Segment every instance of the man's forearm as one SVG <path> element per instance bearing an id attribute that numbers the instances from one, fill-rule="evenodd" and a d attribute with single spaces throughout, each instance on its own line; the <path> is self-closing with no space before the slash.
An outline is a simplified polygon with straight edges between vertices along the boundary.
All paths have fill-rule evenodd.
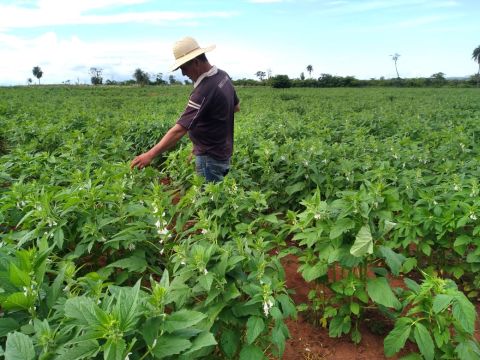
<path id="1" fill-rule="evenodd" d="M 157 156 L 162 153 L 171 148 L 184 136 L 187 131 L 183 126 L 177 124 L 172 127 L 156 145 L 147 152 L 152 156 L 152 158 Z"/>

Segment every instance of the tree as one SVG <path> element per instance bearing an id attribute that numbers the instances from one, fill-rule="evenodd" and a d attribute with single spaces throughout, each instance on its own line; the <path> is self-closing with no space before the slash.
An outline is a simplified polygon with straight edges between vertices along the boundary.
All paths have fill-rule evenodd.
<path id="1" fill-rule="evenodd" d="M 434 74 L 429 77 L 433 80 L 433 84 L 438 85 L 442 85 L 446 83 L 446 80 L 445 75 L 443 72 L 439 72 Z"/>
<path id="2" fill-rule="evenodd" d="M 149 83 L 149 79 L 150 77 L 148 73 L 143 71 L 139 68 L 137 68 L 134 73 L 133 76 L 137 84 L 138 84 L 141 86 L 147 85 Z"/>
<path id="3" fill-rule="evenodd" d="M 292 84 L 291 85 L 291 81 L 288 76 L 289 75 L 277 75 L 273 77 L 271 83 L 273 88 L 290 88 Z"/>
<path id="4" fill-rule="evenodd" d="M 91 76 L 91 83 L 94 85 L 101 85 L 103 82 L 103 75 L 102 77 L 103 69 L 101 68 L 91 67 L 89 71 L 89 72 Z"/>
<path id="5" fill-rule="evenodd" d="M 43 72 L 39 66 L 35 66 L 34 68 L 33 66 L 32 72 L 34 76 L 38 79 L 39 85 L 40 83 L 40 78 L 42 77 L 43 73 Z"/>
<path id="6" fill-rule="evenodd" d="M 263 81 L 263 79 L 266 75 L 267 74 L 263 71 L 258 71 L 254 74 L 260 79 L 258 80 Z"/>
<path id="7" fill-rule="evenodd" d="M 300 80 L 304 81 L 305 79 L 305 77 L 304 72 L 301 72 L 300 76 Z"/>
<path id="8" fill-rule="evenodd" d="M 155 82 L 153 82 L 157 85 L 164 85 L 168 83 L 163 79 L 163 73 L 157 73 L 155 77 Z"/>
<path id="9" fill-rule="evenodd" d="M 399 72 L 398 74 L 397 62 L 399 58 L 401 55 L 397 53 L 393 54 L 395 55 L 390 55 L 395 64 L 395 69 L 397 74 L 397 78 L 400 79 Z"/>
<path id="10" fill-rule="evenodd" d="M 31 85 L 32 84 L 32 80 L 33 79 L 29 78 L 27 80 L 28 85 Z"/>
<path id="11" fill-rule="evenodd" d="M 311 78 L 311 74 L 313 70 L 313 66 L 312 65 L 308 65 L 306 68 L 307 72 L 309 73 L 309 77 Z"/>
<path id="12" fill-rule="evenodd" d="M 479 46 L 475 48 L 472 54 L 472 59 L 478 63 L 479 67 L 479 69 L 477 73 L 477 86 L 479 85 L 480 73 L 480 44 Z"/>

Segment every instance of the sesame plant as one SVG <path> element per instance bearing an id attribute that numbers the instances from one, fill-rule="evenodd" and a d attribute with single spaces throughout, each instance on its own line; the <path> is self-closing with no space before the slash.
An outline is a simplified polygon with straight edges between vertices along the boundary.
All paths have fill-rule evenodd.
<path id="1" fill-rule="evenodd" d="M 288 253 L 299 257 L 299 271 L 310 287 L 309 303 L 300 308 L 333 337 L 349 336 L 356 344 L 362 341 L 360 326 L 368 311 L 379 311 L 397 323 L 386 339 L 386 354 L 391 356 L 410 342 L 417 344 L 422 357 L 475 358 L 478 346 L 472 335 L 472 308 L 480 285 L 479 210 L 480 109 L 475 89 L 298 89 L 238 88 L 243 110 L 236 115 L 235 148 L 231 172 L 221 184 L 205 184 L 195 174 L 187 139 L 142 171 L 128 169 L 131 158 L 154 145 L 182 111 L 190 90 L 187 86 L 125 88 L 59 86 L 38 88 L 0 88 L 0 354 L 7 359 L 143 359 L 164 358 L 249 359 L 281 358 L 290 334 L 284 320 L 296 316 L 280 258 Z M 404 280 L 408 290 L 392 286 L 392 280 L 401 281 L 406 276 L 420 283 Z"/>

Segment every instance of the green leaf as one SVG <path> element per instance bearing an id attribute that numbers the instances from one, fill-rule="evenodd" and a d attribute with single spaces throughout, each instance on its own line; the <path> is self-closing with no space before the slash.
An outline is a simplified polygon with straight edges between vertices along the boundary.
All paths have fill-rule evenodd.
<path id="1" fill-rule="evenodd" d="M 465 330 L 469 334 L 473 335 L 475 328 L 475 324 L 476 312 L 474 306 L 463 293 L 459 292 L 454 296 L 452 311 L 453 316 L 460 324 Z"/>
<path id="2" fill-rule="evenodd" d="M 296 184 L 290 185 L 285 188 L 285 192 L 289 195 L 291 195 L 304 189 L 305 187 L 305 183 L 303 182 L 297 182 Z"/>
<path id="3" fill-rule="evenodd" d="M 409 278 L 404 278 L 404 282 L 409 289 L 411 290 L 416 294 L 418 294 L 420 290 L 420 285 L 416 282 L 413 280 Z"/>
<path id="4" fill-rule="evenodd" d="M 384 352 L 387 357 L 392 356 L 398 352 L 404 347 L 407 340 L 411 332 L 412 320 L 408 318 L 400 318 L 395 324 L 394 328 L 387 336 L 384 340 Z"/>
<path id="5" fill-rule="evenodd" d="M 238 331 L 230 329 L 226 329 L 222 331 L 220 339 L 220 347 L 228 359 L 232 359 L 237 352 L 240 344 L 240 338 L 241 340 L 240 334 Z"/>
<path id="6" fill-rule="evenodd" d="M 31 283 L 31 278 L 28 273 L 24 271 L 19 269 L 14 263 L 11 263 L 9 269 L 9 274 L 10 282 L 14 285 L 18 287 L 29 287 Z"/>
<path id="7" fill-rule="evenodd" d="M 379 248 L 382 255 L 385 259 L 387 264 L 390 268 L 393 274 L 397 276 L 398 276 L 403 263 L 406 259 L 402 254 L 399 254 L 393 251 L 390 247 L 380 246 Z"/>
<path id="8" fill-rule="evenodd" d="M 80 343 L 76 346 L 67 349 L 55 359 L 58 360 L 73 360 L 90 359 L 94 358 L 100 349 L 98 342 L 95 340 L 85 341 Z"/>
<path id="9" fill-rule="evenodd" d="M 279 358 L 281 358 L 282 355 L 285 350 L 285 343 L 286 337 L 282 328 L 283 322 L 277 322 L 273 329 L 272 328 L 271 337 L 271 342 L 277 346 Z"/>
<path id="10" fill-rule="evenodd" d="M 287 295 L 285 294 L 281 294 L 277 296 L 276 295 L 276 299 L 281 305 L 282 311 L 285 317 L 295 317 L 297 313 L 295 305 L 291 298 Z"/>
<path id="11" fill-rule="evenodd" d="M 455 353 L 459 354 L 458 355 L 459 360 L 476 360 L 480 359 L 480 349 L 478 345 L 475 341 L 471 340 L 466 340 L 460 343 L 459 343 L 455 349 Z"/>
<path id="12" fill-rule="evenodd" d="M 352 341 L 356 344 L 359 344 L 362 338 L 361 332 L 356 328 L 352 331 L 351 336 Z"/>
<path id="13" fill-rule="evenodd" d="M 406 258 L 402 266 L 402 272 L 405 273 L 409 273 L 416 265 L 417 267 L 417 259 L 413 258 Z"/>
<path id="14" fill-rule="evenodd" d="M 344 332 L 344 317 L 341 315 L 337 315 L 331 319 L 329 326 L 329 336 L 333 338 L 334 337 L 340 337 Z"/>
<path id="15" fill-rule="evenodd" d="M 155 346 L 152 352 L 156 358 L 161 359 L 170 356 L 179 354 L 189 348 L 190 348 L 191 344 L 189 340 L 167 335 L 168 336 L 162 336 L 158 338 Z"/>
<path id="16" fill-rule="evenodd" d="M 434 312 L 438 314 L 444 310 L 449 306 L 453 299 L 453 296 L 445 294 L 437 294 L 434 299 L 433 302 L 433 306 L 432 308 Z"/>
<path id="17" fill-rule="evenodd" d="M 252 344 L 255 340 L 262 332 L 264 330 L 265 326 L 263 319 L 259 317 L 255 316 L 250 316 L 247 322 L 247 329 L 246 334 L 247 342 L 248 344 Z"/>
<path id="18" fill-rule="evenodd" d="M 12 318 L 2 318 L 4 317 L 0 318 L 0 337 L 5 337 L 8 333 L 18 329 L 20 326 L 18 322 Z"/>
<path id="19" fill-rule="evenodd" d="M 434 352 L 435 346 L 432 338 L 429 332 L 425 326 L 421 322 L 415 323 L 414 336 L 416 342 L 423 357 L 427 360 L 434 360 Z"/>
<path id="20" fill-rule="evenodd" d="M 301 273 L 305 281 L 309 282 L 314 280 L 326 274 L 328 270 L 328 266 L 327 264 L 322 262 L 319 262 L 312 266 L 306 264 L 302 269 Z"/>
<path id="21" fill-rule="evenodd" d="M 360 311 L 360 306 L 359 304 L 355 302 L 351 302 L 350 305 L 350 310 L 353 314 L 358 315 Z"/>
<path id="22" fill-rule="evenodd" d="M 247 345 L 243 347 L 240 353 L 239 360 L 262 360 L 266 359 L 265 355 L 259 347 L 252 345 Z"/>
<path id="23" fill-rule="evenodd" d="M 344 233 L 351 229 L 355 227 L 355 223 L 352 219 L 346 218 L 341 218 L 336 221 L 334 225 L 330 231 L 330 236 L 329 234 L 330 239 L 334 239 L 337 238 Z"/>
<path id="24" fill-rule="evenodd" d="M 95 304 L 93 299 L 85 297 L 74 297 L 66 301 L 64 308 L 65 316 L 72 318 L 77 320 L 76 324 L 85 326 L 100 325 L 100 321 L 97 318 L 95 311 Z"/>
<path id="25" fill-rule="evenodd" d="M 120 360 L 125 358 L 126 343 L 124 339 L 122 338 L 116 338 L 114 339 L 110 339 L 105 343 L 103 347 L 104 351 L 104 360 L 115 360 L 120 359 Z"/>
<path id="26" fill-rule="evenodd" d="M 211 288 L 214 279 L 214 275 L 210 272 L 204 275 L 201 275 L 198 279 L 200 286 L 202 286 L 205 291 L 209 292 Z"/>
<path id="27" fill-rule="evenodd" d="M 146 344 L 151 347 L 153 344 L 158 335 L 159 330 L 163 320 L 161 317 L 151 317 L 146 319 L 146 320 L 143 324 L 141 334 L 142 334 Z"/>
<path id="28" fill-rule="evenodd" d="M 387 307 L 398 309 L 401 307 L 401 304 L 393 292 L 385 277 L 378 277 L 376 278 L 371 278 L 367 280 L 367 292 L 370 297 L 375 303 L 380 304 Z"/>
<path id="29" fill-rule="evenodd" d="M 3 309 L 8 310 L 17 310 L 19 309 L 24 310 L 28 310 L 34 303 L 35 302 L 33 297 L 24 295 L 24 293 L 20 292 L 16 292 L 11 294 L 1 303 Z"/>
<path id="30" fill-rule="evenodd" d="M 134 287 L 129 288 L 127 287 L 121 287 L 117 295 L 117 301 L 115 311 L 118 315 L 120 329 L 125 332 L 135 329 L 136 324 L 137 320 L 140 315 L 138 311 L 139 304 L 140 284 L 138 280 Z"/>
<path id="31" fill-rule="evenodd" d="M 194 325 L 198 323 L 206 317 L 206 315 L 200 312 L 183 309 L 179 311 L 167 316 L 163 325 L 164 330 L 170 333 L 179 330 L 187 328 Z"/>
<path id="32" fill-rule="evenodd" d="M 144 272 L 148 264 L 145 258 L 140 256 L 135 255 L 130 257 L 118 260 L 108 265 L 107 264 L 107 268 L 112 267 L 114 267 L 128 270 L 132 272 Z"/>
<path id="33" fill-rule="evenodd" d="M 195 352 L 206 347 L 213 346 L 217 344 L 217 342 L 214 336 L 210 332 L 206 331 L 205 331 L 201 333 L 193 340 L 191 349 L 182 355 L 183 356 L 187 356 L 194 352 Z"/>
<path id="34" fill-rule="evenodd" d="M 373 254 L 373 240 L 369 226 L 365 224 L 359 231 L 356 236 L 355 242 L 354 243 L 349 252 L 354 256 L 361 257 L 366 254 Z"/>
<path id="35" fill-rule="evenodd" d="M 19 332 L 13 332 L 8 335 L 6 343 L 5 354 L 5 360 L 33 360 L 36 356 L 32 340 L 31 338 L 24 334 Z"/>

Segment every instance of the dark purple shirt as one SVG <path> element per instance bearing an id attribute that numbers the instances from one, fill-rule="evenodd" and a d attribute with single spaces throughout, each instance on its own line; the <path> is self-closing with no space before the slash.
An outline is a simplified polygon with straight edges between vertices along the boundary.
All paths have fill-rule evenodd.
<path id="1" fill-rule="evenodd" d="M 230 78 L 226 72 L 218 69 L 216 74 L 204 77 L 198 85 L 191 93 L 187 106 L 177 123 L 187 129 L 190 138 L 193 143 L 193 151 L 195 155 L 207 155 L 219 160 L 226 160 L 231 157 L 233 150 L 234 116 L 234 107 L 238 104 L 239 100 Z"/>

